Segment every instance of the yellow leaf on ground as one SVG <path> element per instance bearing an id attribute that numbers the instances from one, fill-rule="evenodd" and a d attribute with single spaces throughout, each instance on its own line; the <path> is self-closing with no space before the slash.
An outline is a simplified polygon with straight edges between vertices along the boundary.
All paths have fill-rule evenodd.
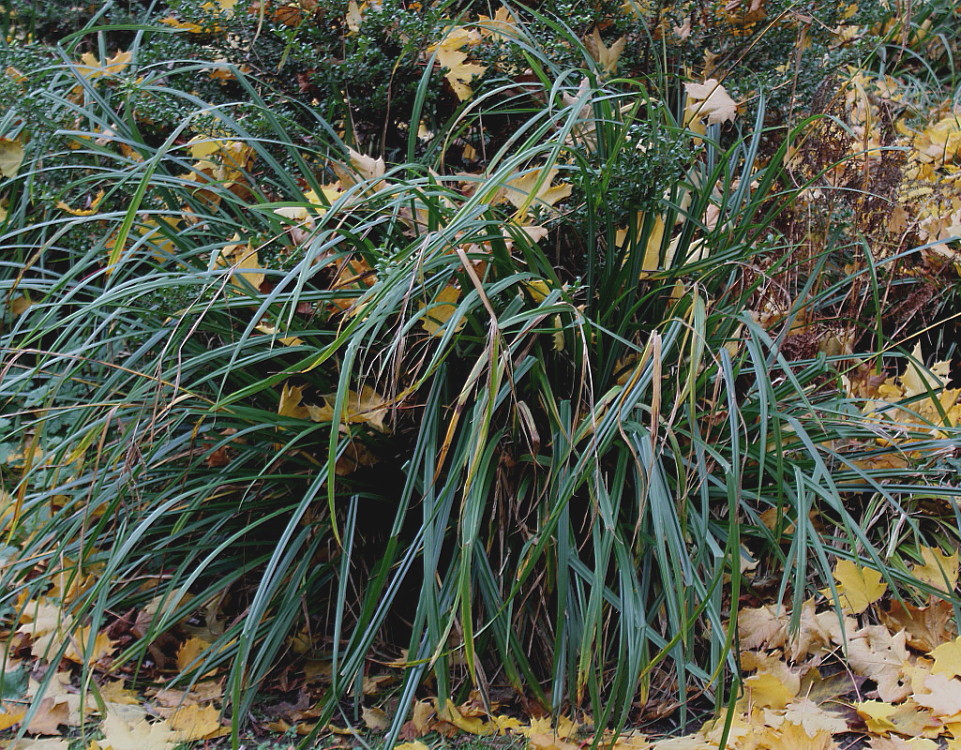
<path id="1" fill-rule="evenodd" d="M 820 733 L 825 732 L 831 734 L 847 731 L 847 722 L 838 715 L 830 713 L 806 697 L 795 701 L 786 707 L 784 715 L 786 721 L 802 727 L 809 737 L 814 738 Z"/>
<path id="2" fill-rule="evenodd" d="M 493 39 L 502 38 L 506 40 L 514 39 L 521 33 L 514 18 L 506 6 L 501 6 L 495 13 L 493 17 L 478 14 L 478 30 L 481 35 Z"/>
<path id="3" fill-rule="evenodd" d="M 961 636 L 952 641 L 940 645 L 930 652 L 930 656 L 934 658 L 934 663 L 931 669 L 932 674 L 945 674 L 949 676 L 961 676 Z"/>
<path id="4" fill-rule="evenodd" d="M 64 654 L 64 658 L 78 664 L 92 665 L 111 652 L 114 647 L 108 636 L 104 631 L 96 634 L 92 646 L 90 640 L 91 629 L 87 627 L 81 627 L 71 635 L 69 644 Z"/>
<path id="5" fill-rule="evenodd" d="M 749 650 L 763 647 L 773 649 L 783 646 L 787 641 L 788 624 L 791 616 L 780 605 L 772 606 L 765 605 L 757 608 L 745 608 L 740 610 L 738 614 L 738 631 L 741 647 Z"/>
<path id="6" fill-rule="evenodd" d="M 837 562 L 834 572 L 834 576 L 837 582 L 837 590 L 843 611 L 858 614 L 864 612 L 868 606 L 878 600 L 886 591 L 886 584 L 882 582 L 882 577 L 880 573 L 872 569 L 858 566 L 852 561 L 842 559 Z M 830 589 L 821 592 L 830 599 Z"/>
<path id="7" fill-rule="evenodd" d="M 469 99 L 472 93 L 471 83 L 474 77 L 480 77 L 486 72 L 486 66 L 475 62 L 469 62 L 467 53 L 461 49 L 466 45 L 472 45 L 481 41 L 480 33 L 460 28 L 452 31 L 439 43 L 430 46 L 426 52 L 431 53 L 436 52 L 436 59 L 442 67 L 447 68 L 447 72 L 444 77 L 450 84 L 458 98 L 462 101 Z"/>
<path id="8" fill-rule="evenodd" d="M 345 22 L 350 32 L 354 33 L 359 32 L 363 22 L 363 12 L 362 7 L 358 5 L 357 0 L 352 0 L 348 3 L 347 12 L 345 18 Z M 366 1 L 362 6 L 366 6 Z"/>
<path id="9" fill-rule="evenodd" d="M 421 699 L 414 704 L 411 720 L 414 728 L 420 736 L 428 733 L 431 729 L 435 715 L 435 709 L 432 703 Z"/>
<path id="10" fill-rule="evenodd" d="M 908 603 L 892 601 L 887 611 L 881 611 L 881 620 L 892 630 L 905 630 L 907 634 L 907 644 L 926 653 L 930 652 L 939 645 L 954 639 L 958 635 L 954 620 L 954 609 L 950 602 L 940 600 L 923 607 L 916 607 Z"/>
<path id="11" fill-rule="evenodd" d="M 117 750 L 171 750 L 179 742 L 178 735 L 165 720 L 150 724 L 145 717 L 130 720 L 111 710 L 100 726 L 105 738 L 100 743 L 104 749 Z"/>
<path id="12" fill-rule="evenodd" d="M 362 707 L 362 720 L 367 729 L 376 732 L 381 732 L 386 731 L 390 722 L 385 712 L 381 709 L 374 707 Z"/>
<path id="13" fill-rule="evenodd" d="M 831 750 L 838 747 L 837 743 L 833 740 L 830 732 L 823 730 L 819 730 L 813 733 L 808 733 L 803 727 L 786 721 L 777 731 L 763 730 L 760 746 L 768 750 L 816 750 Z"/>
<path id="14" fill-rule="evenodd" d="M 875 681 L 877 685 L 877 692 L 882 701 L 893 702 L 902 700 L 910 694 L 911 689 L 907 682 L 904 671 L 911 658 L 906 646 L 907 635 L 903 631 L 893 634 L 884 626 L 867 626 L 849 635 L 847 646 L 847 656 L 850 667 L 857 673 Z"/>
<path id="15" fill-rule="evenodd" d="M 910 572 L 914 577 L 938 590 L 948 593 L 952 593 L 957 585 L 959 576 L 959 554 L 945 554 L 941 549 L 932 547 L 920 547 L 922 564 L 915 564 Z"/>
<path id="16" fill-rule="evenodd" d="M 70 750 L 70 744 L 67 740 L 59 738 L 33 739 L 29 738 L 19 738 L 11 741 L 5 746 L 5 750 Z"/>
<path id="17" fill-rule="evenodd" d="M 518 719 L 514 717 L 503 715 L 493 715 L 491 718 L 493 724 L 496 726 L 498 734 L 503 735 L 511 731 L 520 729 L 524 724 Z"/>
<path id="18" fill-rule="evenodd" d="M 81 55 L 81 63 L 77 67 L 77 71 L 87 79 L 93 79 L 105 76 L 119 74 L 132 62 L 132 52 L 126 51 L 119 51 L 103 63 L 93 54 L 88 52 Z"/>
<path id="19" fill-rule="evenodd" d="M 26 714 L 26 710 L 19 707 L 4 704 L 4 710 L 0 715 L 0 731 L 6 730 L 20 722 Z"/>
<path id="20" fill-rule="evenodd" d="M 420 741 L 412 741 L 399 744 L 394 746 L 394 750 L 429 750 L 427 745 Z"/>
<path id="21" fill-rule="evenodd" d="M 897 711 L 897 707 L 889 703 L 873 700 L 855 704 L 855 708 L 860 716 L 864 719 L 868 731 L 884 735 L 892 731 L 897 731 L 897 727 L 889 718 Z"/>
<path id="22" fill-rule="evenodd" d="M 308 407 L 302 404 L 302 396 L 305 386 L 293 386 L 288 384 L 284 384 L 282 391 L 278 408 L 278 415 L 301 419 L 310 419 L 310 414 Z"/>
<path id="23" fill-rule="evenodd" d="M 194 663 L 203 652 L 209 648 L 211 644 L 202 638 L 192 637 L 186 640 L 178 649 L 176 657 L 177 663 L 177 668 L 181 671 L 188 669 L 191 665 L 196 666 Z"/>
<path id="24" fill-rule="evenodd" d="M 216 256 L 216 265 L 221 267 L 228 266 L 232 267 L 232 283 L 241 289 L 247 290 L 246 284 L 250 285 L 256 293 L 266 278 L 259 262 L 258 251 L 247 243 L 235 242 L 222 248 Z M 239 240 L 239 236 L 235 235 L 233 240 Z"/>
<path id="25" fill-rule="evenodd" d="M 579 750 L 579 745 L 564 739 L 553 733 L 532 733 L 528 739 L 528 746 L 529 750 Z"/>
<path id="26" fill-rule="evenodd" d="M 452 724 L 463 731 L 476 735 L 483 736 L 493 733 L 494 730 L 490 724 L 478 718 L 465 716 L 455 704 L 449 698 L 441 709 L 438 698 L 437 714 L 439 718 Z"/>
<path id="27" fill-rule="evenodd" d="M 58 630 L 63 623 L 64 627 L 70 623 L 64 621 L 69 617 L 63 613 L 60 606 L 41 599 L 35 604 L 31 603 L 25 607 L 20 619 L 20 624 L 16 631 L 17 633 L 30 635 L 34 639 L 42 635 Z"/>
<path id="28" fill-rule="evenodd" d="M 915 691 L 913 696 L 915 701 L 920 705 L 930 709 L 935 716 L 946 717 L 961 713 L 961 682 L 957 678 L 949 677 L 944 674 L 932 674 L 925 677 L 923 683 L 923 691 Z"/>
<path id="29" fill-rule="evenodd" d="M 84 209 L 75 209 L 69 206 L 66 202 L 62 201 L 57 202 L 56 207 L 69 213 L 75 216 L 87 216 L 92 215 L 96 212 L 99 205 L 105 196 L 105 192 L 102 188 L 91 201 L 88 208 Z"/>
<path id="30" fill-rule="evenodd" d="M 505 199 L 517 208 L 521 219 L 525 216 L 532 205 L 542 205 L 552 208 L 559 201 L 569 196 L 573 187 L 567 183 L 556 185 L 552 184 L 560 170 L 555 166 L 545 172 L 544 168 L 529 170 L 515 176 L 506 182 L 499 195 L 501 199 Z"/>
<path id="31" fill-rule="evenodd" d="M 767 671 L 762 671 L 747 678 L 744 682 L 749 691 L 751 701 L 757 706 L 779 710 L 784 708 L 797 695 L 797 686 L 786 684 L 779 676 Z"/>
<path id="32" fill-rule="evenodd" d="M 360 393 L 349 391 L 341 416 L 342 422 L 366 424 L 382 432 L 386 432 L 387 428 L 384 421 L 388 415 L 388 401 L 369 386 L 364 386 Z M 307 406 L 311 420 L 321 422 L 333 420 L 336 396 L 332 394 L 325 397 L 326 404 L 322 407 L 311 405 Z"/>
<path id="33" fill-rule="evenodd" d="M 32 719 L 27 727 L 27 731 L 34 734 L 53 735 L 61 735 L 60 726 L 77 725 L 78 721 L 71 721 L 71 714 L 70 707 L 66 701 L 59 698 L 46 697 L 41 700 Z"/>
<path id="34" fill-rule="evenodd" d="M 733 120 L 737 113 L 737 105 L 717 79 L 711 78 L 702 83 L 686 83 L 685 88 L 688 98 L 688 102 L 685 112 L 685 125 L 696 119 L 705 120 L 711 125 Z"/>
<path id="35" fill-rule="evenodd" d="M 138 705 L 140 702 L 140 697 L 135 692 L 124 687 L 124 680 L 113 680 L 106 683 L 100 687 L 100 693 L 105 702 L 126 705 Z"/>
<path id="36" fill-rule="evenodd" d="M 189 742 L 213 739 L 229 733 L 229 729 L 220 724 L 220 713 L 211 703 L 205 706 L 195 705 L 186 705 L 179 708 L 169 717 L 168 721 L 171 728 L 175 731 L 180 742 Z"/>
<path id="37" fill-rule="evenodd" d="M 278 341 L 285 346 L 299 346 L 304 344 L 304 342 L 301 338 L 294 336 L 282 337 L 284 336 L 279 336 L 279 332 L 276 327 L 267 323 L 261 323 L 256 326 L 256 330 L 271 336 L 276 336 Z"/>
<path id="38" fill-rule="evenodd" d="M 14 139 L 0 138 L 0 176 L 10 178 L 16 177 L 26 154 L 23 146 L 19 139 Z"/>
<path id="39" fill-rule="evenodd" d="M 454 286 L 449 284 L 440 291 L 435 299 L 429 306 L 421 301 L 419 308 L 426 311 L 419 323 L 433 338 L 442 335 L 444 329 L 455 313 L 460 295 L 460 290 Z M 466 322 L 462 317 L 457 323 L 455 330 L 460 330 Z"/>
<path id="40" fill-rule="evenodd" d="M 938 750 L 939 746 L 937 742 L 929 739 L 916 737 L 908 740 L 897 737 L 871 737 L 868 747 L 872 750 Z"/>

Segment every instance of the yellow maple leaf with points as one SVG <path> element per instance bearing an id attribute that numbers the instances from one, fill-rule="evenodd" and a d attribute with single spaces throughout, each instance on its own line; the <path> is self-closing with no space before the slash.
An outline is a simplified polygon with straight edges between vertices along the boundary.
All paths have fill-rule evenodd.
<path id="1" fill-rule="evenodd" d="M 250 285 L 256 292 L 266 278 L 259 261 L 258 251 L 249 244 L 240 242 L 238 234 L 233 236 L 234 243 L 227 245 L 220 250 L 216 258 L 216 266 L 228 266 L 232 267 L 231 282 L 241 289 L 246 289 L 245 283 Z"/>
<path id="2" fill-rule="evenodd" d="M 685 83 L 688 101 L 685 111 L 685 125 L 690 125 L 696 120 L 705 121 L 709 124 L 717 124 L 733 120 L 737 113 L 737 105 L 717 79 L 711 78 L 702 83 Z"/>
<path id="3" fill-rule="evenodd" d="M 891 731 L 897 731 L 897 727 L 889 718 L 898 711 L 896 705 L 874 700 L 854 704 L 857 712 L 864 720 L 868 730 L 873 733 L 884 735 Z"/>
<path id="4" fill-rule="evenodd" d="M 105 739 L 100 741 L 100 747 L 115 750 L 171 750 L 179 741 L 177 732 L 164 720 L 150 724 L 145 715 L 141 718 L 125 717 L 112 709 L 100 725 Z"/>
<path id="5" fill-rule="evenodd" d="M 84 77 L 91 80 L 97 78 L 121 73 L 132 61 L 132 53 L 128 51 L 118 51 L 114 56 L 102 62 L 92 53 L 84 53 L 81 57 L 81 64 L 77 66 L 77 71 Z"/>
<path id="6" fill-rule="evenodd" d="M 750 697 L 755 706 L 777 710 L 784 709 L 797 693 L 795 686 L 786 684 L 779 676 L 767 671 L 762 671 L 750 676 L 744 681 L 744 685 L 748 688 Z"/>
<path id="7" fill-rule="evenodd" d="M 932 674 L 945 674 L 951 676 L 961 676 L 961 636 L 952 641 L 940 645 L 930 652 L 930 656 L 934 658 L 934 663 L 931 669 Z"/>
<path id="8" fill-rule="evenodd" d="M 359 393 L 352 390 L 348 391 L 347 399 L 340 417 L 343 422 L 352 423 L 367 424 L 381 432 L 387 432 L 387 427 L 384 421 L 388 415 L 388 401 L 369 386 L 364 386 Z M 332 394 L 324 397 L 325 406 L 308 405 L 307 407 L 311 420 L 319 422 L 333 421 L 336 395 Z"/>
<path id="9" fill-rule="evenodd" d="M 921 547 L 920 551 L 923 564 L 915 564 L 910 572 L 914 577 L 938 590 L 948 593 L 952 593 L 957 584 L 959 576 L 959 557 L 957 553 L 949 555 L 934 547 Z"/>
<path id="10" fill-rule="evenodd" d="M 834 576 L 837 582 L 837 591 L 842 610 L 854 614 L 864 613 L 868 606 L 878 600 L 886 591 L 887 586 L 882 580 L 881 574 L 871 568 L 863 568 L 848 560 L 838 560 L 834 572 Z M 821 592 L 830 599 L 832 593 L 827 589 Z"/>
<path id="11" fill-rule="evenodd" d="M 189 742 L 212 739 L 229 734 L 229 729 L 220 724 L 220 712 L 213 705 L 209 704 L 205 706 L 195 705 L 185 705 L 178 708 L 168 719 L 170 727 L 177 733 L 180 742 Z"/>
<path id="12" fill-rule="evenodd" d="M 426 311 L 419 324 L 433 337 L 441 336 L 446 326 L 456 311 L 461 291 L 449 283 L 445 288 L 441 290 L 430 305 L 421 302 L 419 308 Z M 465 321 L 462 317 L 457 323 L 455 330 L 460 330 L 465 325 Z"/>
<path id="13" fill-rule="evenodd" d="M 440 65 L 449 71 L 444 76 L 450 84 L 458 98 L 462 101 L 468 100 L 473 93 L 470 84 L 474 77 L 479 77 L 486 72 L 486 66 L 473 62 L 468 62 L 468 54 L 461 49 L 466 45 L 474 45 L 481 41 L 480 33 L 462 28 L 451 31 L 441 42 L 430 46 L 427 51 L 431 53 L 436 52 L 436 58 Z"/>
<path id="14" fill-rule="evenodd" d="M 0 138 L 0 177 L 12 178 L 16 176 L 23 161 L 25 156 L 25 151 L 23 145 L 19 139 L 14 139 Z"/>
<path id="15" fill-rule="evenodd" d="M 498 196 L 502 200 L 506 200 L 518 209 L 516 218 L 519 222 L 526 216 L 529 209 L 533 204 L 542 205 L 552 208 L 559 201 L 569 196 L 573 187 L 567 183 L 552 185 L 559 171 L 558 167 L 553 167 L 545 172 L 544 168 L 531 170 L 521 173 L 507 181 Z"/>

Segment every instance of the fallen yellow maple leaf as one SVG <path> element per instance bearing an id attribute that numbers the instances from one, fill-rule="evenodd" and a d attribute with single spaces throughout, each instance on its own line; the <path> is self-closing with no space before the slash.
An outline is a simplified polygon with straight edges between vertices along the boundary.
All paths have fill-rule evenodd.
<path id="1" fill-rule="evenodd" d="M 362 707 L 362 720 L 366 728 L 374 732 L 383 732 L 387 730 L 390 722 L 385 712 L 381 709 L 374 707 Z"/>
<path id="2" fill-rule="evenodd" d="M 185 705 L 177 709 L 168 719 L 169 725 L 176 733 L 179 742 L 190 742 L 202 740 L 209 740 L 229 734 L 229 728 L 221 726 L 220 713 L 213 705 L 209 704 L 205 706 L 195 705 Z"/>
<path id="3" fill-rule="evenodd" d="M 246 283 L 257 292 L 266 278 L 259 262 L 258 251 L 248 243 L 239 242 L 239 235 L 233 235 L 234 242 L 220 249 L 216 257 L 215 264 L 219 266 L 231 266 L 231 282 L 241 289 L 246 289 Z"/>
<path id="4" fill-rule="evenodd" d="M 751 700 L 756 706 L 778 710 L 784 709 L 787 705 L 797 694 L 798 685 L 790 685 L 782 681 L 781 677 L 771 672 L 761 671 L 745 679 L 744 684 L 748 690 Z"/>
<path id="5" fill-rule="evenodd" d="M 703 123 L 716 124 L 733 120 L 737 113 L 737 105 L 717 79 L 711 78 L 701 83 L 686 83 L 685 88 L 688 98 L 688 102 L 685 110 L 684 125 L 690 126 L 700 123 L 700 129 L 692 128 L 703 134 Z"/>
<path id="6" fill-rule="evenodd" d="M 64 739 L 60 738 L 46 738 L 42 739 L 18 738 L 9 741 L 5 746 L 5 750 L 70 750 L 71 743 Z M 99 748 L 88 748 L 88 750 L 99 750 Z"/>
<path id="7" fill-rule="evenodd" d="M 20 722 L 26 714 L 26 710 L 15 706 L 4 704 L 4 710 L 0 714 L 0 731 L 6 730 Z"/>
<path id="8" fill-rule="evenodd" d="M 931 670 L 932 674 L 945 674 L 951 676 L 961 676 L 961 636 L 951 641 L 940 645 L 930 652 L 930 655 L 934 660 Z"/>
<path id="9" fill-rule="evenodd" d="M 521 221 L 527 214 L 530 207 L 535 204 L 553 208 L 557 202 L 569 196 L 573 187 L 568 183 L 552 184 L 560 170 L 556 166 L 546 170 L 542 168 L 528 170 L 513 177 L 506 182 L 498 195 L 501 200 L 505 199 L 518 209 L 516 220 Z"/>
<path id="10" fill-rule="evenodd" d="M 388 401 L 369 386 L 364 386 L 359 393 L 350 389 L 340 417 L 343 422 L 352 423 L 367 424 L 381 432 L 386 432 L 387 428 L 384 421 L 388 415 Z M 318 422 L 333 421 L 335 395 L 325 396 L 325 406 L 308 405 L 307 408 L 311 419 Z"/>
<path id="11" fill-rule="evenodd" d="M 887 586 L 882 580 L 881 574 L 873 569 L 861 567 L 849 560 L 838 560 L 833 573 L 837 583 L 836 587 L 842 610 L 854 614 L 859 614 L 863 612 L 886 592 Z M 830 589 L 821 591 L 824 595 L 830 598 L 831 594 Z"/>
<path id="12" fill-rule="evenodd" d="M 923 690 L 915 690 L 913 697 L 918 704 L 931 710 L 932 714 L 939 717 L 949 717 L 961 713 L 961 680 L 941 673 L 927 675 L 923 681 Z"/>
<path id="13" fill-rule="evenodd" d="M 288 336 L 286 337 L 279 335 L 279 330 L 274 326 L 266 322 L 263 322 L 254 327 L 259 331 L 268 335 L 276 337 L 279 342 L 286 346 L 299 346 L 304 344 L 303 340 L 296 336 Z"/>
<path id="14" fill-rule="evenodd" d="M 25 150 L 22 143 L 19 139 L 14 139 L 0 138 L 0 176 L 8 178 L 16 177 L 24 159 L 25 155 Z"/>
<path id="15" fill-rule="evenodd" d="M 75 209 L 71 207 L 64 201 L 58 201 L 56 207 L 69 213 L 75 216 L 87 216 L 95 214 L 97 209 L 105 195 L 105 191 L 101 189 L 92 200 L 87 209 Z"/>
<path id="16" fill-rule="evenodd" d="M 119 74 L 132 62 L 132 51 L 118 51 L 110 58 L 102 63 L 93 53 L 84 53 L 81 57 L 81 64 L 77 64 L 77 71 L 87 79 L 93 79 L 105 76 Z"/>
<path id="17" fill-rule="evenodd" d="M 921 547 L 920 551 L 923 565 L 914 564 L 911 572 L 914 577 L 936 589 L 949 594 L 953 592 L 958 582 L 959 574 L 959 555 L 956 553 L 948 555 L 938 548 L 930 547 Z"/>
<path id="18" fill-rule="evenodd" d="M 855 704 L 855 709 L 864 720 L 869 731 L 878 734 L 886 735 L 889 731 L 897 731 L 897 726 L 889 719 L 897 710 L 897 706 L 881 701 L 871 700 Z"/>
<path id="19" fill-rule="evenodd" d="M 80 627 L 70 637 L 69 644 L 64 654 L 64 658 L 78 664 L 92 665 L 115 649 L 106 632 L 98 632 L 95 636 L 91 645 L 90 641 L 91 627 Z"/>
<path id="20" fill-rule="evenodd" d="M 181 672 L 192 667 L 197 659 L 209 648 L 211 644 L 205 640 L 197 637 L 190 637 L 177 649 L 176 659 L 177 667 Z"/>
<path id="21" fill-rule="evenodd" d="M 455 704 L 448 698 L 442 708 L 438 698 L 438 703 L 436 707 L 438 718 L 451 724 L 462 730 L 471 734 L 482 736 L 491 734 L 495 731 L 491 724 L 475 717 L 465 716 Z"/>
<path id="22" fill-rule="evenodd" d="M 305 386 L 293 386 L 288 384 L 284 384 L 282 391 L 278 408 L 278 415 L 301 419 L 310 419 L 310 414 L 308 408 L 302 404 L 302 396 Z"/>
<path id="23" fill-rule="evenodd" d="M 426 311 L 420 321 L 420 325 L 433 337 L 437 337 L 443 334 L 444 329 L 453 316 L 457 309 L 457 305 L 460 295 L 460 289 L 448 283 L 437 295 L 433 302 L 429 305 L 423 302 L 419 304 L 420 309 Z M 466 321 L 462 318 L 457 321 L 454 331 L 458 331 L 464 326 Z"/>
<path id="24" fill-rule="evenodd" d="M 171 750 L 179 742 L 178 735 L 165 720 L 150 724 L 144 715 L 139 718 L 123 716 L 115 711 L 108 711 L 106 718 L 100 723 L 104 738 L 100 743 L 102 748 L 113 750 Z"/>
<path id="25" fill-rule="evenodd" d="M 473 62 L 468 62 L 468 54 L 460 49 L 465 46 L 477 44 L 481 39 L 479 32 L 458 28 L 448 33 L 442 41 L 432 45 L 427 50 L 428 54 L 436 52 L 436 58 L 440 65 L 448 70 L 445 76 L 458 98 L 462 101 L 468 100 L 473 93 L 470 84 L 475 77 L 479 77 L 486 72 L 486 66 Z"/>

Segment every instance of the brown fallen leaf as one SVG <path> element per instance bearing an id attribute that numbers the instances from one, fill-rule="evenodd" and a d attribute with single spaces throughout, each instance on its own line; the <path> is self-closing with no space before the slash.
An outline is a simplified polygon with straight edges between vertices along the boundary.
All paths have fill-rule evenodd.
<path id="1" fill-rule="evenodd" d="M 603 71 L 607 73 L 612 73 L 616 70 L 617 64 L 624 50 L 628 37 L 621 37 L 609 46 L 605 45 L 600 35 L 599 29 L 595 27 L 591 35 L 585 37 L 584 44 L 591 57 L 598 63 Z"/>
<path id="2" fill-rule="evenodd" d="M 932 601 L 928 606 L 917 607 L 908 603 L 903 603 L 895 600 L 890 602 L 888 609 L 880 612 L 881 621 L 892 631 L 905 630 L 907 634 L 907 644 L 927 654 L 941 644 L 954 639 L 958 635 L 954 619 L 954 609 L 950 602 L 939 600 Z"/>
<path id="3" fill-rule="evenodd" d="M 28 733 L 47 735 L 58 735 L 62 733 L 60 727 L 71 724 L 70 708 L 66 701 L 51 697 L 45 697 L 41 701 L 32 719 L 27 727 Z"/>

